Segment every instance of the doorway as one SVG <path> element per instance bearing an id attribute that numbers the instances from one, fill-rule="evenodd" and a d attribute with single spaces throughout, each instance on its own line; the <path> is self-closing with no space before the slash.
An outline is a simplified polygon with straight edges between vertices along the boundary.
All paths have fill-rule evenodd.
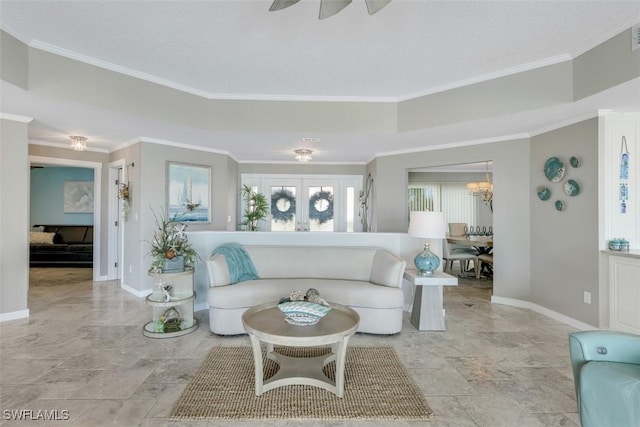
<path id="1" fill-rule="evenodd" d="M 479 162 L 419 168 L 408 170 L 408 210 L 426 210 L 443 212 L 445 218 L 447 241 L 452 259 L 456 259 L 455 255 L 468 253 L 474 255 L 493 253 L 493 211 L 491 202 L 493 197 L 492 161 Z M 450 269 L 445 269 L 447 273 L 458 276 L 460 288 L 493 289 L 493 257 L 482 262 L 483 267 L 481 271 L 480 280 L 476 279 L 473 268 L 469 265 L 463 267 L 466 263 L 451 262 Z"/>
<path id="2" fill-rule="evenodd" d="M 102 164 L 98 162 L 94 162 L 77 160 L 37 156 L 29 156 L 30 167 L 42 166 L 71 167 L 93 169 L 93 267 L 92 271 L 93 281 L 103 280 L 101 273 L 101 264 L 100 260 L 101 254 L 100 248 L 101 244 L 101 188 Z M 31 212 L 31 206 L 29 206 L 29 212 Z M 30 193 L 32 191 L 30 183 Z"/>

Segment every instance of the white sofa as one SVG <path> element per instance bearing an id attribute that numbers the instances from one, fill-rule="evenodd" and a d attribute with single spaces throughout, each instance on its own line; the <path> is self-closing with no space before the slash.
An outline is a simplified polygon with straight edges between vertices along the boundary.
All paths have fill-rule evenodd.
<path id="1" fill-rule="evenodd" d="M 401 331 L 404 298 L 402 288 L 403 275 L 406 265 L 405 261 L 386 250 L 378 248 L 356 247 L 244 246 L 252 261 L 260 278 L 231 284 L 229 269 L 224 255 L 218 254 L 208 259 L 207 266 L 210 282 L 207 298 L 210 312 L 210 328 L 213 333 L 223 335 L 245 334 L 240 317 L 246 309 L 261 303 L 278 300 L 296 290 L 305 291 L 309 288 L 317 288 L 323 299 L 349 306 L 360 315 L 359 332 L 378 334 L 393 334 Z"/>

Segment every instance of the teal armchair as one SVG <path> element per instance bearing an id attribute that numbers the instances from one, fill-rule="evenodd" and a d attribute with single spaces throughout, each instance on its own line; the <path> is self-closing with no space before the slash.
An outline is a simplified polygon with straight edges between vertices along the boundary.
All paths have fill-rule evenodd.
<path id="1" fill-rule="evenodd" d="M 609 331 L 587 331 L 569 334 L 569 342 L 579 415 L 583 427 L 640 427 L 640 335 Z"/>

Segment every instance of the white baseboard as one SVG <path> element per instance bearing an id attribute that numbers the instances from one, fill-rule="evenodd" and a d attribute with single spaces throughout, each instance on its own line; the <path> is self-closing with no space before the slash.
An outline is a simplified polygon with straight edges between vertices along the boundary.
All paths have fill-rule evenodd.
<path id="1" fill-rule="evenodd" d="M 492 296 L 490 301 L 493 303 L 507 305 L 531 310 L 544 315 L 548 317 L 566 324 L 580 330 L 589 330 L 600 329 L 596 327 L 577 320 L 531 302 L 515 299 Z"/>
<path id="2" fill-rule="evenodd" d="M 16 312 L 2 313 L 0 315 L 0 322 L 2 322 L 16 320 L 29 317 L 29 309 L 25 309 L 27 310 L 14 311 Z"/>
<path id="3" fill-rule="evenodd" d="M 102 281 L 107 281 L 111 280 L 105 275 L 103 275 L 101 276 L 97 276 L 96 278 L 92 279 L 97 282 Z"/>
<path id="4" fill-rule="evenodd" d="M 138 290 L 122 282 L 121 287 L 122 289 L 132 294 L 137 297 L 142 298 L 144 298 L 149 295 L 153 292 L 152 289 L 140 290 Z"/>

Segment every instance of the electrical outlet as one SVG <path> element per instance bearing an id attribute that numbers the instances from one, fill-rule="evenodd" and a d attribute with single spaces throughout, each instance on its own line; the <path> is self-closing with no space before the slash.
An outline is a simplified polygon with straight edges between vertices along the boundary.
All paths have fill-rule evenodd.
<path id="1" fill-rule="evenodd" d="M 132 273 L 132 265 L 129 265 L 129 273 Z"/>
<path id="2" fill-rule="evenodd" d="M 591 293 L 589 292 L 584 292 L 584 296 L 583 297 L 584 303 L 589 304 L 591 304 Z"/>

